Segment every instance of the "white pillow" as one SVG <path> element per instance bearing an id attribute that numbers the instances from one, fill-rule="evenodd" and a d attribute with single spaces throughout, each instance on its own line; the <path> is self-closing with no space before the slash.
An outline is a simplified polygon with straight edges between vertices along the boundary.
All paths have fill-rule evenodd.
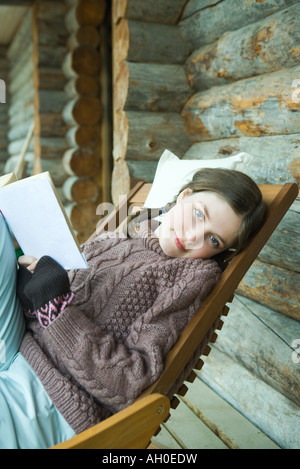
<path id="1" fill-rule="evenodd" d="M 252 159 L 252 155 L 242 152 L 230 157 L 218 159 L 198 160 L 181 160 L 174 154 L 166 149 L 161 156 L 158 163 L 152 187 L 145 202 L 144 206 L 148 208 L 157 208 L 162 207 L 171 202 L 176 196 L 184 185 L 191 181 L 195 172 L 202 168 L 222 168 L 233 169 L 245 172 Z"/>

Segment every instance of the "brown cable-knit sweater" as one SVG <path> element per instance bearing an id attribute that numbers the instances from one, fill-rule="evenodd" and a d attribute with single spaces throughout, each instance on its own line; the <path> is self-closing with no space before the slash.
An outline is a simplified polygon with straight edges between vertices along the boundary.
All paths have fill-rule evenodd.
<path id="1" fill-rule="evenodd" d="M 162 252 L 158 241 L 147 227 L 143 227 L 137 239 L 123 238 L 114 234 L 99 237 L 85 245 L 84 251 L 90 269 L 69 272 L 71 288 L 75 295 L 72 302 L 51 325 L 43 329 L 36 320 L 30 320 L 20 351 L 35 371 L 55 405 L 77 434 L 117 411 L 131 404 L 141 392 L 158 378 L 163 369 L 165 357 L 177 340 L 184 327 L 194 314 L 219 278 L 220 270 L 215 260 L 186 260 L 168 257 Z"/>

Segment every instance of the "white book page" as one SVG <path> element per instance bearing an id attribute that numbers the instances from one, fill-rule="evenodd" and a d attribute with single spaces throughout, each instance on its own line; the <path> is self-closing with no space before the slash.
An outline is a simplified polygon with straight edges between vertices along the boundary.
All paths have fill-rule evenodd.
<path id="1" fill-rule="evenodd" d="M 48 173 L 44 173 L 36 177 L 31 177 L 8 185 L 0 189 L 0 209 L 12 231 L 24 254 L 33 256 L 39 259 L 45 255 L 50 256 L 63 266 L 66 270 L 70 269 L 87 268 L 87 263 L 76 241 L 60 204 L 55 193 L 50 179 Z"/>

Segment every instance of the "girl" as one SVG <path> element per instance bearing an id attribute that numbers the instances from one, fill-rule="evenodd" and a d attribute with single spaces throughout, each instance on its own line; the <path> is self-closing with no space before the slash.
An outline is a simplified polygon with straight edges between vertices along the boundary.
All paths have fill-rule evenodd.
<path id="1" fill-rule="evenodd" d="M 22 323 L 18 337 L 0 373 L 1 418 L 0 423 L 0 447 L 45 448 L 71 437 L 132 403 L 162 372 L 166 355 L 175 343 L 187 323 L 191 319 L 220 277 L 221 270 L 215 258 L 232 247 L 239 252 L 262 221 L 265 209 L 259 189 L 250 178 L 236 171 L 214 169 L 198 171 L 189 186 L 183 188 L 176 201 L 168 207 L 161 223 L 147 220 L 144 211 L 127 225 L 131 236 L 125 237 L 115 233 L 107 233 L 86 243 L 83 249 L 90 269 L 66 272 L 52 258 L 44 257 L 38 261 L 33 274 L 26 267 L 34 260 L 21 259 L 18 274 L 18 292 L 26 319 L 27 331 L 23 337 L 24 326 L 19 304 L 14 294 L 15 283 L 11 283 L 11 295 L 16 304 L 11 310 L 3 309 L 1 320 L 8 314 Z M 9 335 L 0 322 L 1 339 L 6 340 Z M 203 350 L 211 336 L 211 329 L 201 344 Z M 16 273 L 13 261 L 8 259 L 13 278 Z"/>

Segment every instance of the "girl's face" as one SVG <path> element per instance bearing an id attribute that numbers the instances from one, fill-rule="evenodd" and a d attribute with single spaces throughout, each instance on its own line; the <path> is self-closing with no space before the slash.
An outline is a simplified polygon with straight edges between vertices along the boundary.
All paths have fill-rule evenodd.
<path id="1" fill-rule="evenodd" d="M 233 246 L 242 222 L 242 218 L 234 212 L 227 201 L 214 192 L 205 191 L 199 192 L 194 192 L 190 189 L 186 189 L 178 196 L 176 204 L 164 217 L 162 222 L 155 232 L 155 234 L 158 238 L 162 249 L 169 257 L 186 258 L 210 258 L 224 250 Z"/>

